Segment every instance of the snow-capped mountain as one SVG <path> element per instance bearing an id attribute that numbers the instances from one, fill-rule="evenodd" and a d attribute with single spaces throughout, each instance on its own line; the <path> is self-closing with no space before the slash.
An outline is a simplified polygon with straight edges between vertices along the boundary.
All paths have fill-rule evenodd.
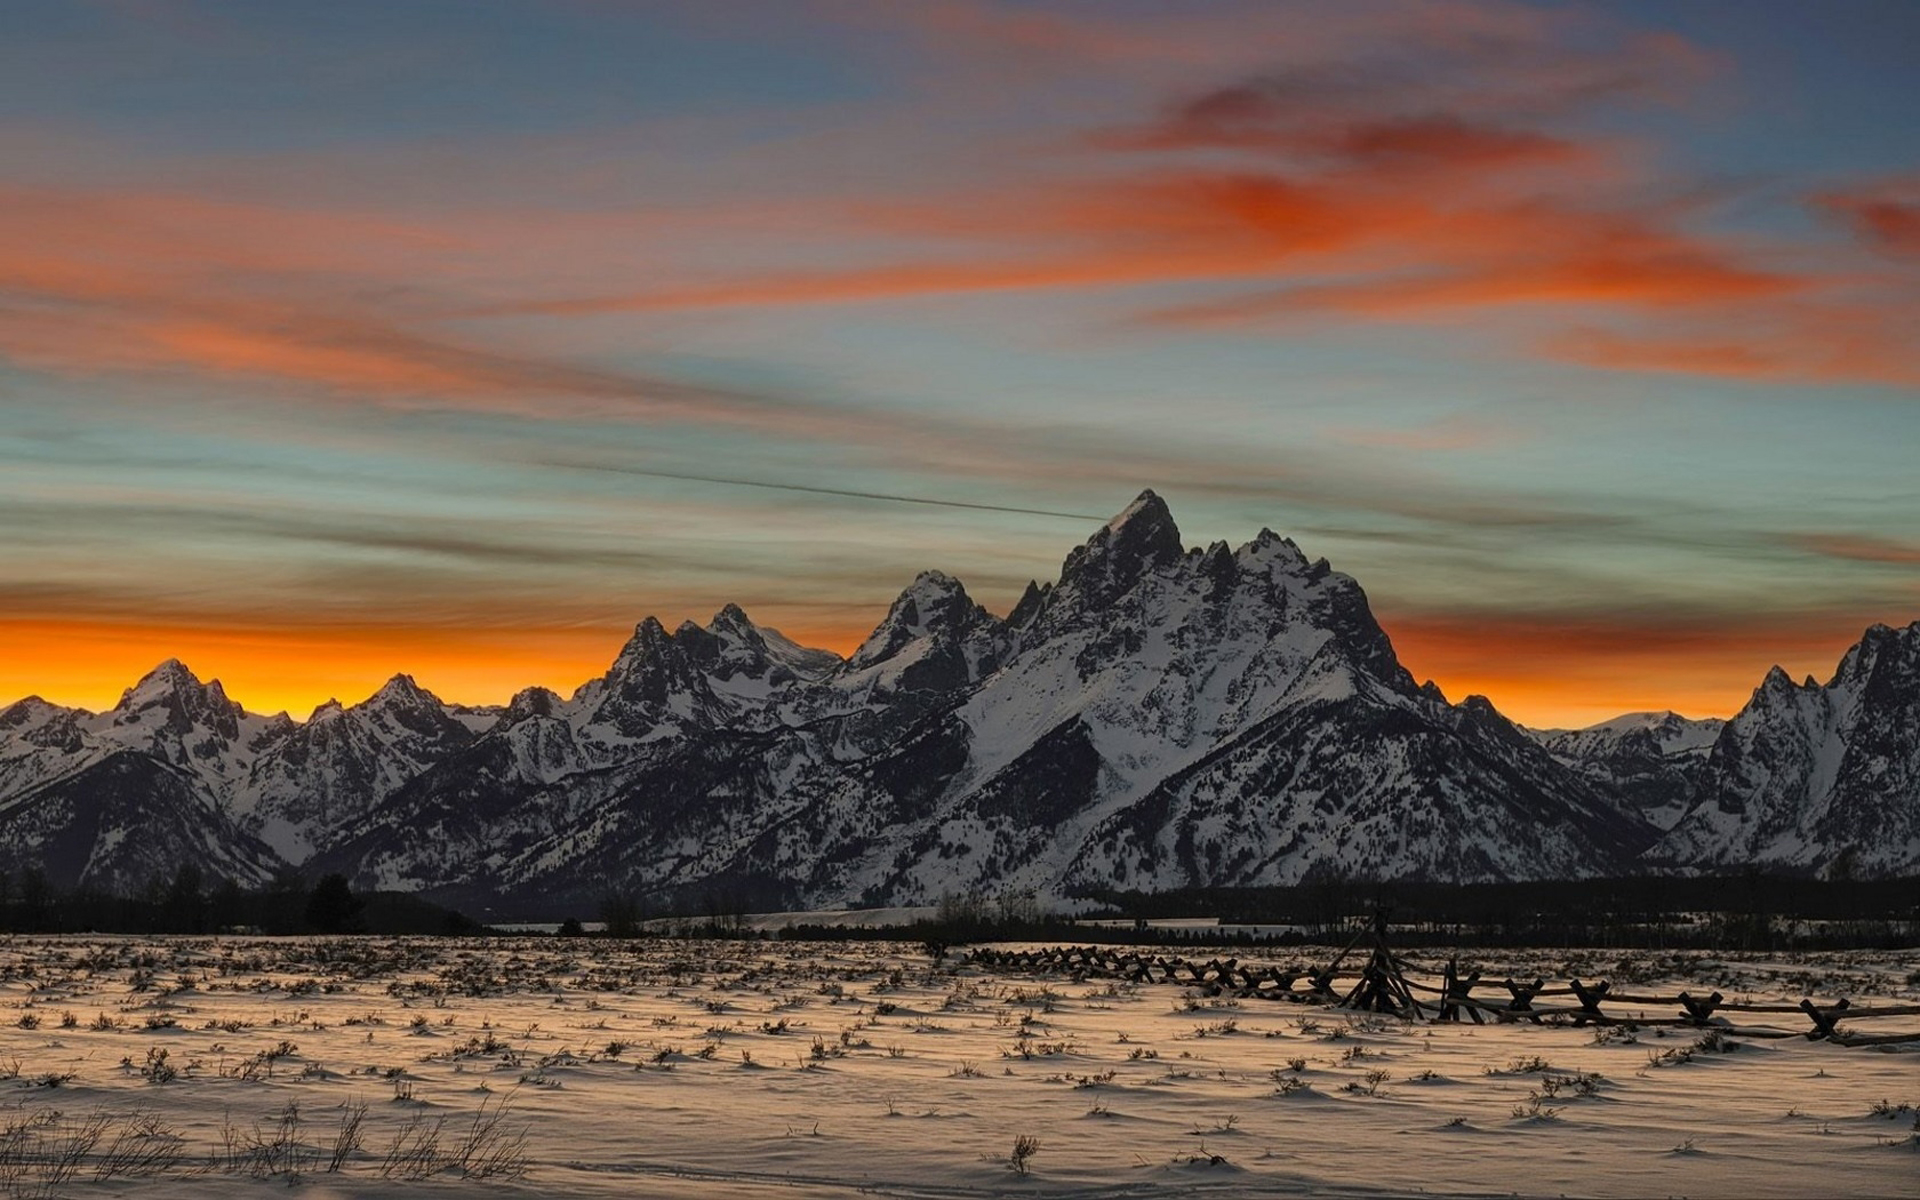
<path id="1" fill-rule="evenodd" d="M 1653 851 L 1657 860 L 1690 866 L 1722 867 L 1752 864 L 1814 869 L 1830 874 L 1893 874 L 1920 871 L 1920 624 L 1898 629 L 1876 624 L 1843 656 L 1832 679 L 1823 686 L 1811 678 L 1797 684 L 1776 666 L 1715 742 L 1690 809 Z"/>
<path id="2" fill-rule="evenodd" d="M 530 761 L 507 722 L 399 790 L 361 833 L 322 859 L 370 883 L 484 894 L 560 894 L 617 880 L 642 892 L 689 897 L 726 892 L 763 904 L 925 900 L 973 888 L 1032 887 L 1044 891 L 1293 881 L 1317 873 L 1483 879 L 1614 871 L 1656 835 L 1478 701 L 1455 708 L 1400 668 L 1358 585 L 1269 531 L 1241 547 L 1184 548 L 1167 506 L 1149 491 L 1065 559 L 1058 583 L 1034 586 L 1005 621 L 986 613 L 953 578 L 927 571 L 908 585 L 872 636 L 842 664 L 769 682 L 750 697 L 725 687 L 707 647 L 714 627 L 641 625 L 608 676 L 539 715 L 541 745 L 563 749 Z"/>
<path id="3" fill-rule="evenodd" d="M 230 878 L 250 886 L 267 882 L 282 863 L 270 848 L 245 832 L 210 801 L 194 775 L 150 754 L 115 749 L 25 793 L 0 800 L 0 868 L 15 877 L 27 871 L 40 870 L 51 885 L 62 890 L 82 886 L 119 894 L 135 893 L 152 880 L 169 878 L 182 863 L 193 863 L 208 878 Z"/>
<path id="4" fill-rule="evenodd" d="M 1875 628 L 1825 689 L 1770 677 L 1746 711 L 1727 724 L 1637 713 L 1582 731 L 1521 731 L 1479 696 L 1454 704 L 1402 668 L 1358 583 L 1267 530 L 1241 546 L 1186 547 L 1165 503 L 1149 491 L 1067 555 L 1056 581 L 1032 583 L 1007 617 L 995 617 L 938 570 L 917 575 L 849 658 L 799 646 L 729 604 L 704 625 L 642 621 L 607 672 L 566 697 L 534 687 L 499 709 L 449 706 L 400 675 L 359 705 L 322 704 L 306 721 L 249 714 L 178 663 L 162 664 L 101 715 L 26 699 L 0 712 L 0 868 L 43 863 L 57 885 L 130 886 L 170 872 L 183 856 L 251 885 L 288 866 L 511 909 L 578 907 L 616 889 L 663 901 L 756 906 L 915 902 L 975 889 L 1031 888 L 1047 894 L 1286 883 L 1332 876 L 1481 880 L 1576 876 L 1759 861 L 1877 871 L 1915 867 L 1920 634 Z"/>
<path id="5" fill-rule="evenodd" d="M 257 884 L 278 864 L 275 854 L 236 826 L 223 802 L 265 745 L 289 726 L 283 721 L 249 715 L 226 697 L 218 682 L 203 684 L 180 662 L 169 659 L 128 689 L 115 707 L 99 714 L 56 706 L 31 696 L 0 713 L 0 870 L 42 869 L 56 886 L 86 885 L 126 891 L 189 860 L 211 873 Z"/>
<path id="6" fill-rule="evenodd" d="M 346 708 L 334 699 L 320 705 L 303 724 L 285 723 L 255 758 L 243 782 L 226 793 L 227 808 L 243 829 L 258 837 L 291 863 L 305 860 L 335 830 L 361 819 L 368 809 L 429 766 L 469 743 L 477 733 L 498 721 L 499 711 L 446 705 L 405 674 L 395 675 L 367 700 Z"/>
<path id="7" fill-rule="evenodd" d="M 1581 730 L 1526 730 L 1562 762 L 1583 773 L 1614 794 L 1635 814 L 1664 830 L 1671 829 L 1690 806 L 1711 748 L 1726 722 L 1719 719 L 1689 719 L 1669 711 L 1626 714 Z"/>
<path id="8" fill-rule="evenodd" d="M 304 859 L 339 825 L 353 821 L 393 789 L 498 720 L 498 711 L 445 705 L 401 675 L 356 706 L 322 705 L 306 723 L 248 713 L 228 698 L 218 680 L 202 682 L 178 660 L 167 660 L 126 691 L 114 708 L 97 714 L 27 698 L 0 712 L 0 867 L 41 867 L 58 886 L 84 885 L 123 890 L 172 871 L 188 848 L 202 869 L 255 885 L 279 868 Z"/>

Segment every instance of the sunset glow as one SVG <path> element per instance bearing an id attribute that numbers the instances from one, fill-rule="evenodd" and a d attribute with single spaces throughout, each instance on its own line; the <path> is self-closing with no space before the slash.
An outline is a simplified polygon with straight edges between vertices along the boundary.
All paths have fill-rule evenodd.
<path id="1" fill-rule="evenodd" d="M 499 703 L 532 684 L 567 692 L 604 670 L 642 617 L 703 622 L 729 601 L 804 643 L 850 652 L 919 569 L 944 569 L 997 613 L 1145 486 L 1167 498 L 1189 544 L 1245 542 L 1266 525 L 1360 580 L 1409 670 L 1533 725 L 1585 725 L 1629 709 L 1730 715 L 1774 664 L 1823 679 L 1868 624 L 1920 616 L 1920 6 L 1388 0 L 1363 5 L 938 2 L 245 4 L 20 1 L 0 18 L 0 705 L 27 694 L 100 709 L 160 660 L 176 656 L 256 712 L 362 699 L 398 671 L 454 702 Z"/>

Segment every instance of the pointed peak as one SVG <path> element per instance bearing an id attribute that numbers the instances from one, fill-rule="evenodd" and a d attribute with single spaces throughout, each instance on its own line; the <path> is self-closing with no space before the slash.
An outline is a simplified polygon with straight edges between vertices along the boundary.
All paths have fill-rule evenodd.
<path id="1" fill-rule="evenodd" d="M 1199 556 L 1203 569 L 1217 578 L 1230 579 L 1238 570 L 1238 563 L 1229 545 L 1223 541 L 1217 541 L 1208 545 L 1203 551 L 1197 548 L 1192 553 Z"/>
<path id="2" fill-rule="evenodd" d="M 623 646 L 610 669 L 610 675 L 624 675 L 643 668 L 649 664 L 682 657 L 683 652 L 660 620 L 650 615 L 636 625 L 633 634 Z M 682 632 L 699 629 L 690 621 L 682 625 Z"/>
<path id="3" fill-rule="evenodd" d="M 638 652 L 651 648 L 658 648 L 670 641 L 671 636 L 658 617 L 649 615 L 635 626 L 632 634 L 624 646 L 620 656 L 624 659 Z"/>
<path id="4" fill-rule="evenodd" d="M 1171 512 L 1162 498 L 1150 488 L 1142 490 L 1130 504 L 1107 522 L 1107 530 L 1117 532 L 1124 527 L 1138 520 L 1172 523 Z"/>
<path id="5" fill-rule="evenodd" d="M 308 724 L 337 717 L 344 713 L 344 706 L 337 698 L 331 697 L 314 708 L 307 719 Z"/>
<path id="6" fill-rule="evenodd" d="M 956 579 L 941 571 L 929 569 L 921 571 L 903 592 L 903 596 L 936 598 L 965 595 L 965 587 Z"/>
<path id="7" fill-rule="evenodd" d="M 1052 584 L 1042 585 L 1036 581 L 1030 580 L 1020 599 L 1009 613 L 1006 619 L 1008 626 L 1016 629 L 1023 628 L 1030 623 L 1039 615 L 1052 591 Z"/>
<path id="8" fill-rule="evenodd" d="M 1305 567 L 1308 561 L 1293 540 L 1278 534 L 1269 528 L 1263 527 L 1254 539 L 1242 546 L 1236 553 L 1236 558 L 1248 563 L 1283 563 L 1296 567 Z"/>
<path id="9" fill-rule="evenodd" d="M 1177 539 L 1177 529 L 1170 508 L 1159 495 L 1150 489 L 1142 490 L 1137 498 L 1107 522 L 1106 531 L 1116 535 L 1136 527 L 1144 527 L 1149 530 L 1172 529 Z"/>
<path id="10" fill-rule="evenodd" d="M 386 681 L 370 699 L 369 703 L 403 704 L 410 706 L 424 704 L 439 707 L 439 701 L 433 694 L 420 687 L 411 675 L 404 673 L 397 673 Z"/>
<path id="11" fill-rule="evenodd" d="M 738 604 L 728 603 L 715 613 L 702 632 L 731 643 L 752 645 L 765 641 L 765 632 Z"/>
<path id="12" fill-rule="evenodd" d="M 57 717 L 62 714 L 76 711 L 52 704 L 36 694 L 22 698 L 0 709 L 0 730 L 18 729 L 30 725 L 36 725 Z"/>
<path id="13" fill-rule="evenodd" d="M 977 627 L 997 625 L 997 621 L 971 600 L 961 582 L 938 570 L 923 571 L 896 597 L 884 619 L 845 662 L 856 669 L 886 660 L 916 638 L 929 637 L 946 640 L 962 638 Z"/>
<path id="14" fill-rule="evenodd" d="M 973 604 L 961 582 L 939 570 L 923 570 L 896 597 L 890 608 L 886 623 L 918 626 L 937 619 L 943 614 L 959 614 L 971 611 Z"/>
<path id="15" fill-rule="evenodd" d="M 170 696 L 202 689 L 201 682 L 186 665 L 176 658 L 168 658 L 143 675 L 135 685 L 124 692 L 119 705 L 120 708 L 142 707 Z"/>
<path id="16" fill-rule="evenodd" d="M 1061 585 L 1074 584 L 1086 602 L 1099 609 L 1127 590 L 1149 570 L 1178 562 L 1185 553 L 1179 530 L 1163 500 L 1149 489 L 1069 555 L 1062 566 Z"/>
<path id="17" fill-rule="evenodd" d="M 198 678 L 180 659 L 171 657 L 158 664 L 143 676 L 136 687 L 151 682 L 199 684 Z"/>

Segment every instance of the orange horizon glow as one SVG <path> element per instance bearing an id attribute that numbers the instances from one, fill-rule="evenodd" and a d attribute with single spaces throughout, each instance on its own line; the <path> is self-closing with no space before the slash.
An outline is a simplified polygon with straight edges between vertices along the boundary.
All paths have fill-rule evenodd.
<path id="1" fill-rule="evenodd" d="M 140 626 L 98 622 L 0 621 L 0 642 L 16 647 L 0 668 L 0 708 L 30 694 L 66 706 L 102 712 L 159 662 L 179 658 L 204 682 L 219 681 L 229 698 L 255 714 L 287 713 L 300 721 L 328 699 L 351 705 L 372 695 L 394 674 L 406 674 L 446 703 L 502 706 L 523 688 L 542 686 L 564 696 L 607 671 L 632 631 L 630 626 L 472 630 L 358 627 L 317 630 L 274 628 L 212 630 L 178 625 Z M 1536 728 L 1582 728 L 1628 712 L 1672 710 L 1689 717 L 1730 717 L 1744 705 L 1772 665 L 1824 681 L 1861 631 L 1826 627 L 1710 640 L 1684 631 L 1584 631 L 1521 620 L 1499 628 L 1414 618 L 1386 624 L 1401 661 L 1418 680 L 1433 679 L 1455 704 L 1471 694 L 1485 695 L 1511 720 Z M 780 630 L 800 644 L 848 655 L 866 638 L 870 627 L 789 624 Z"/>
<path id="2" fill-rule="evenodd" d="M 32 694 L 52 703 L 98 712 L 112 707 L 126 690 L 161 662 L 177 658 L 204 682 L 219 681 L 228 697 L 250 712 L 270 715 L 283 711 L 300 720 L 329 699 L 351 705 L 370 696 L 395 674 L 406 674 L 446 703 L 501 706 L 522 689 L 539 685 L 565 696 L 593 677 L 604 675 L 633 631 L 632 626 L 599 626 L 559 629 L 452 630 L 362 627 L 321 629 L 269 628 L 196 629 L 183 625 L 140 626 L 99 622 L 0 621 L 0 643 L 13 647 L 0 667 L 0 708 Z M 803 644 L 850 654 L 869 631 L 820 627 L 787 634 Z"/>
<path id="3" fill-rule="evenodd" d="M 1191 503 L 1208 534 L 1296 530 L 1363 574 L 1407 669 L 1533 725 L 1584 725 L 1635 709 L 1731 714 L 1775 664 L 1822 678 L 1870 620 L 1920 616 L 1920 499 L 1910 461 L 1920 423 L 1920 182 L 1908 108 L 1919 13 L 1820 23 L 1702 7 L 1514 0 L 1154 6 L 987 0 L 769 5 L 521 5 L 451 31 L 442 16 L 346 0 L 334 4 L 210 6 L 206 21 L 176 21 L 144 4 L 9 5 L 0 143 L 0 704 L 28 694 L 98 710 L 170 657 L 256 712 L 358 702 L 400 672 L 455 704 L 500 704 L 530 685 L 565 693 L 606 671 L 648 605 L 673 627 L 703 598 L 735 596 L 797 641 L 847 653 L 873 628 L 894 570 L 937 564 L 990 582 L 995 607 L 1059 562 L 1053 523 L 1109 514 L 1146 483 Z"/>

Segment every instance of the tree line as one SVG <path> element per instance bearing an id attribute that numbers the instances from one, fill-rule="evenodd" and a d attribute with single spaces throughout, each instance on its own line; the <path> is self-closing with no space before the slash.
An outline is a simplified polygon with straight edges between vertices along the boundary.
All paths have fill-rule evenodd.
<path id="1" fill-rule="evenodd" d="M 171 876 L 155 876 L 138 890 L 123 893 L 85 886 L 67 891 L 54 888 L 41 870 L 32 866 L 14 874 L 0 870 L 0 933 L 265 934 L 429 933 L 468 934 L 484 932 L 481 926 L 458 912 L 403 893 L 354 891 L 345 875 L 329 874 L 312 880 L 293 872 L 282 873 L 264 887 L 249 889 L 229 878 L 209 879 L 196 864 L 181 863 Z"/>

